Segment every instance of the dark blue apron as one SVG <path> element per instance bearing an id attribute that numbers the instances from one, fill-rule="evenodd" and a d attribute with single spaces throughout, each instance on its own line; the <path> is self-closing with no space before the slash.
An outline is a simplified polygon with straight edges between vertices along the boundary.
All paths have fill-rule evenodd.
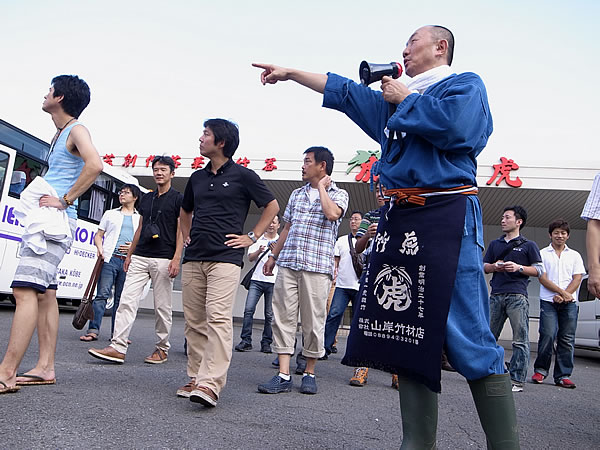
<path id="1" fill-rule="evenodd" d="M 428 198 L 425 205 L 396 205 L 383 207 L 369 263 L 358 294 L 346 352 L 341 364 L 355 367 L 366 366 L 406 376 L 425 385 L 434 392 L 441 392 L 441 354 L 445 336 L 446 324 L 464 229 L 466 195 L 455 194 Z"/>

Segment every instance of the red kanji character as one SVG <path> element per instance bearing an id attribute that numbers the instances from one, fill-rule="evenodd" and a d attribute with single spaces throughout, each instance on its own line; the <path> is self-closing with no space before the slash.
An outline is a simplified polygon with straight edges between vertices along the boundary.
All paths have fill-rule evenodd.
<path id="1" fill-rule="evenodd" d="M 370 171 L 374 163 L 378 161 L 377 156 L 371 156 L 367 162 L 360 164 L 361 169 L 359 173 L 356 175 L 355 180 L 358 181 L 368 182 L 370 178 Z M 377 179 L 374 180 L 377 181 Z M 377 178 L 379 177 L 374 177 Z"/>
<path id="2" fill-rule="evenodd" d="M 247 167 L 248 165 L 251 161 L 245 157 L 242 159 L 243 158 L 238 158 L 236 162 L 236 164 L 243 165 L 241 166 Z"/>
<path id="3" fill-rule="evenodd" d="M 507 185 L 518 188 L 522 185 L 522 181 L 517 177 L 514 181 L 510 177 L 510 171 L 519 169 L 519 165 L 512 160 L 504 157 L 500 157 L 500 164 L 493 165 L 494 173 L 490 179 L 485 183 L 488 185 L 492 184 L 496 177 L 500 176 L 496 182 L 496 187 L 500 184 L 502 180 L 505 180 Z"/>
<path id="4" fill-rule="evenodd" d="M 195 157 L 191 165 L 192 169 L 196 170 L 194 169 L 202 168 L 204 163 L 204 157 L 202 156 L 198 156 L 200 157 Z"/>
<path id="5" fill-rule="evenodd" d="M 146 167 L 149 167 L 154 158 L 155 155 L 151 155 L 147 158 L 146 159 Z"/>
<path id="6" fill-rule="evenodd" d="M 178 155 L 172 155 L 172 159 L 173 159 L 175 164 L 175 168 L 178 168 L 181 164 L 181 162 L 179 160 L 182 158 Z"/>
<path id="7" fill-rule="evenodd" d="M 112 166 L 113 164 L 112 158 L 113 159 L 115 158 L 114 154 L 105 154 L 103 158 L 103 161 L 108 164 Z"/>
<path id="8" fill-rule="evenodd" d="M 137 159 L 137 154 L 136 154 L 132 156 L 131 154 L 127 154 L 124 158 L 124 161 L 122 165 L 123 167 L 127 167 L 132 166 L 130 167 L 135 167 L 135 163 Z"/>
<path id="9" fill-rule="evenodd" d="M 276 158 L 269 158 L 265 159 L 265 168 L 264 166 L 262 170 L 267 171 L 272 171 L 277 169 L 277 166 L 274 165 L 274 162 L 276 162 Z"/>

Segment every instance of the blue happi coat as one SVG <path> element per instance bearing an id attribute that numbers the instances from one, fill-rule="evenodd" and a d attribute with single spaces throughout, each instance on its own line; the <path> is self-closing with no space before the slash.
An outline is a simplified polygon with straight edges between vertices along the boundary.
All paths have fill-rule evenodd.
<path id="1" fill-rule="evenodd" d="M 477 157 L 486 145 L 493 130 L 493 125 L 485 87 L 479 76 L 473 73 L 452 75 L 431 86 L 422 94 L 410 94 L 390 117 L 389 106 L 381 93 L 330 72 L 324 91 L 323 106 L 343 112 L 381 146 L 382 154 L 378 170 L 383 186 L 388 189 L 405 188 L 451 188 L 466 185 L 476 186 Z M 497 345 L 489 327 L 489 306 L 481 256 L 483 249 L 483 235 L 481 209 L 477 196 L 467 196 L 463 234 L 446 327 L 445 343 L 448 356 L 452 365 L 470 381 L 496 373 L 503 373 L 503 349 Z M 395 130 L 396 136 L 403 135 L 402 142 L 396 137 L 388 151 L 389 130 Z"/>

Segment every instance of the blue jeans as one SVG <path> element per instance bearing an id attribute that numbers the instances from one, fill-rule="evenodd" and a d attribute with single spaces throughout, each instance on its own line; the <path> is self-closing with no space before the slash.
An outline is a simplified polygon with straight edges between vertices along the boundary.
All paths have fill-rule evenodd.
<path id="1" fill-rule="evenodd" d="M 576 302 L 560 303 L 547 302 L 540 300 L 540 322 L 539 331 L 538 354 L 534 364 L 534 371 L 548 377 L 552 357 L 554 341 L 556 340 L 556 354 L 553 375 L 555 384 L 564 378 L 572 376 L 574 361 L 574 342 L 579 308 Z"/>
<path id="2" fill-rule="evenodd" d="M 508 316 L 513 333 L 512 344 L 513 353 L 509 365 L 509 371 L 512 380 L 520 383 L 524 383 L 526 379 L 530 354 L 530 347 L 528 334 L 529 328 L 529 305 L 527 296 L 520 294 L 494 294 L 490 296 L 490 329 L 497 340 Z"/>
<path id="3" fill-rule="evenodd" d="M 114 304 L 112 310 L 111 337 L 113 333 L 116 314 L 120 301 L 120 299 L 126 277 L 126 273 L 123 269 L 124 260 L 112 256 L 109 262 L 104 262 L 102 268 L 98 283 L 96 296 L 93 303 L 94 319 L 89 322 L 88 333 L 94 333 L 98 335 L 106 307 L 106 303 L 111 294 L 113 286 L 115 286 L 114 297 Z"/>
<path id="4" fill-rule="evenodd" d="M 331 353 L 332 348 L 334 344 L 336 335 L 343 318 L 343 315 L 350 301 L 354 302 L 358 291 L 353 289 L 345 288 L 335 288 L 330 307 L 326 320 L 325 329 L 325 336 L 324 345 L 327 353 Z"/>
<path id="5" fill-rule="evenodd" d="M 251 344 L 252 340 L 252 332 L 253 318 L 257 304 L 261 296 L 264 295 L 264 315 L 265 319 L 261 342 L 261 345 L 270 345 L 272 342 L 272 323 L 273 319 L 272 298 L 274 283 L 265 282 L 252 280 L 249 287 L 245 305 L 243 323 L 241 334 L 241 340 L 246 343 Z"/>

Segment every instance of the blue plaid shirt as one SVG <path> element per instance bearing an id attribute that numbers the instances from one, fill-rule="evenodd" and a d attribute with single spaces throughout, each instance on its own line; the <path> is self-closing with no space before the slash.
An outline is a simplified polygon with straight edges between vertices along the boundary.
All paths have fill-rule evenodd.
<path id="1" fill-rule="evenodd" d="M 283 218 L 285 222 L 291 224 L 287 238 L 277 260 L 279 266 L 291 269 L 328 274 L 333 278 L 334 270 L 334 248 L 337 237 L 339 225 L 348 206 L 349 196 L 345 190 L 337 188 L 333 181 L 327 191 L 329 196 L 343 211 L 339 219 L 333 222 L 328 220 L 323 213 L 319 196 L 314 202 L 310 201 L 309 195 L 310 183 L 293 191 L 289 199 Z"/>

